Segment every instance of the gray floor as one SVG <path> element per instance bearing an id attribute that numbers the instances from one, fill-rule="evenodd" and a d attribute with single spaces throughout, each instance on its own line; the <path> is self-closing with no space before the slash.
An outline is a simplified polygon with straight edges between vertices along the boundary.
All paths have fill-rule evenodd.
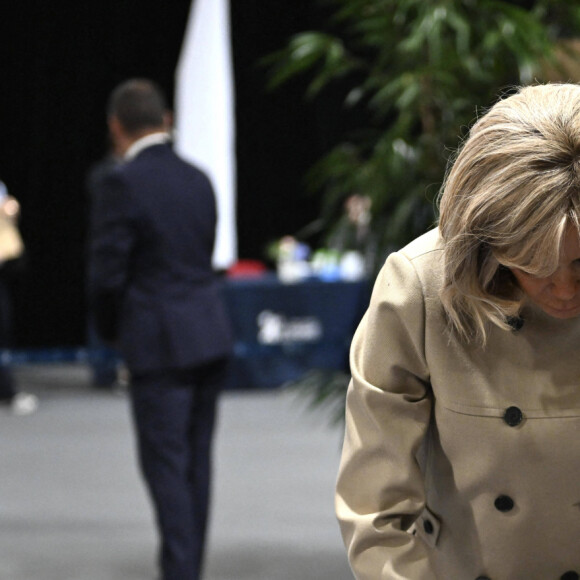
<path id="1" fill-rule="evenodd" d="M 89 387 L 88 370 L 79 365 L 61 366 L 44 365 L 17 368 L 16 373 L 20 387 L 40 395 L 40 411 L 26 418 L 0 414 L 0 580 L 154 580 L 156 541 L 151 512 L 136 466 L 126 396 L 97 392 Z M 333 488 L 339 457 L 340 433 L 329 424 L 325 411 L 310 412 L 303 399 L 283 389 L 278 391 L 226 393 L 222 398 L 216 439 L 214 497 L 208 552 L 206 580 L 352 580 L 333 513 Z"/>

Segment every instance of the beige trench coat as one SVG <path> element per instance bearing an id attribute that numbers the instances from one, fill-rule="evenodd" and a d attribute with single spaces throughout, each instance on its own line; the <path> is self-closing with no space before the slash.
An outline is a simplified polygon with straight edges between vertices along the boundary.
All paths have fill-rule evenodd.
<path id="1" fill-rule="evenodd" d="M 377 280 L 369 308 L 354 337 L 351 353 L 352 379 L 347 398 L 346 431 L 337 487 L 336 508 L 352 569 L 359 580 L 572 580 L 580 578 L 580 319 L 555 320 L 535 308 L 524 309 L 522 329 L 511 331 L 492 328 L 487 347 L 465 344 L 449 334 L 437 293 L 441 282 L 442 253 L 436 229 L 389 257 Z"/>

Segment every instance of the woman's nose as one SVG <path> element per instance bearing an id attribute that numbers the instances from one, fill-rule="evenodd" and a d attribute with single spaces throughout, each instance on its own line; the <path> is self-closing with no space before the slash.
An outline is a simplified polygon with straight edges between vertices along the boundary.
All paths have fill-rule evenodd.
<path id="1" fill-rule="evenodd" d="M 563 300 L 569 300 L 575 297 L 579 288 L 580 280 L 576 272 L 566 270 L 564 271 L 557 272 L 552 276 L 551 285 L 551 292 L 554 297 Z"/>

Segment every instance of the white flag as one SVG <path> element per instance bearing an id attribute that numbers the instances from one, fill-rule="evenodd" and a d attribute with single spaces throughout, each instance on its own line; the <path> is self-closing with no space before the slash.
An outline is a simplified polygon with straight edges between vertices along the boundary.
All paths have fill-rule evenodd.
<path id="1" fill-rule="evenodd" d="M 229 6 L 228 0 L 193 0 L 177 70 L 175 98 L 175 145 L 178 152 L 208 174 L 216 192 L 218 211 L 218 220 L 216 242 L 213 258 L 214 267 L 225 270 L 237 260 L 237 242 L 235 212 L 235 176 L 236 172 L 233 70 L 231 51 Z"/>

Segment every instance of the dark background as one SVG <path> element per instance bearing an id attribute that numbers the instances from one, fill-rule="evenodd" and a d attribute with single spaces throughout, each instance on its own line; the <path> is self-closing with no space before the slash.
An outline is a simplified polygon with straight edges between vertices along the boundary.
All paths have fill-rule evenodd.
<path id="1" fill-rule="evenodd" d="M 113 87 L 127 78 L 138 76 L 155 79 L 165 90 L 172 103 L 175 71 L 190 7 L 190 0 L 130 0 L 36 1 L 18 0 L 5 7 L 0 22 L 0 58 L 2 77 L 0 96 L 0 177 L 22 205 L 21 228 L 27 248 L 26 268 L 14 282 L 14 346 L 22 347 L 80 346 L 86 341 L 85 258 L 88 207 L 84 182 L 89 168 L 106 153 L 107 141 L 104 112 L 106 100 Z M 304 174 L 336 138 L 338 106 L 331 97 L 314 103 L 303 102 L 304 81 L 296 80 L 273 92 L 267 89 L 267 69 L 259 63 L 267 55 L 281 48 L 293 33 L 322 26 L 329 16 L 311 0 L 231 0 L 231 20 L 236 92 L 237 141 L 237 212 L 239 257 L 264 259 L 266 243 L 283 235 L 293 233 L 316 218 L 320 202 L 304 188 Z"/>

